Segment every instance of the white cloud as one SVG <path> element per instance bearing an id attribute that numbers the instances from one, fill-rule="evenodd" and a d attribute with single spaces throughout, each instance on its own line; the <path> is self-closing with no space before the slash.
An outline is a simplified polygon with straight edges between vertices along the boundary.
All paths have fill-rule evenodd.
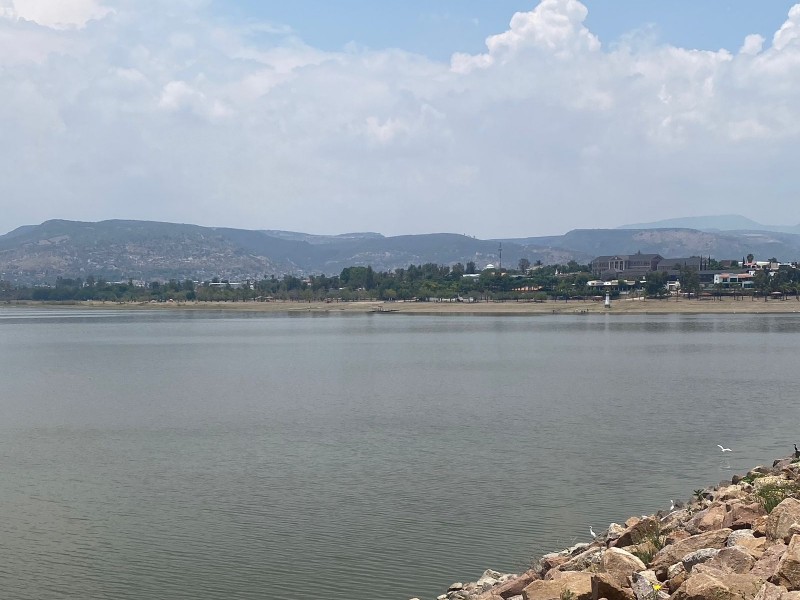
<path id="1" fill-rule="evenodd" d="M 59 2 L 38 2 L 37 11 L 6 0 L 0 11 L 0 129 L 5 137 L 0 151 L 0 230 L 49 218 L 143 218 L 220 225 L 329 232 L 376 230 L 391 234 L 425 231 L 458 231 L 481 236 L 528 235 L 681 215 L 740 212 L 755 218 L 753 204 L 797 222 L 795 152 L 800 136 L 800 4 L 792 10 L 769 46 L 754 33 L 737 53 L 703 51 L 629 40 L 607 49 L 586 26 L 586 8 L 576 0 L 547 0 L 512 17 L 508 30 L 488 38 L 484 53 L 454 55 L 448 64 L 398 50 L 371 51 L 351 44 L 344 52 L 326 52 L 307 45 L 289 27 L 223 22 L 210 15 L 204 2 L 76 1 L 59 13 Z"/>
<path id="2" fill-rule="evenodd" d="M 5 0 L 4 4 L 0 6 L 0 16 L 8 18 L 15 18 L 34 22 L 45 27 L 56 29 L 83 28 L 90 20 L 101 19 L 110 13 L 111 9 L 103 6 L 101 1 L 97 0 Z"/>
<path id="3" fill-rule="evenodd" d="M 741 54 L 756 55 L 762 51 L 765 39 L 760 34 L 749 34 L 745 39 L 740 51 Z"/>
<path id="4" fill-rule="evenodd" d="M 164 87 L 158 104 L 160 108 L 169 111 L 175 111 L 188 110 L 196 115 L 213 119 L 229 116 L 233 113 L 219 100 L 209 99 L 203 92 L 199 91 L 183 81 L 170 81 Z"/>
<path id="5" fill-rule="evenodd" d="M 452 61 L 453 70 L 460 73 L 466 73 L 475 68 L 486 68 L 498 62 L 502 63 L 511 60 L 520 52 L 526 49 L 537 49 L 558 58 L 567 59 L 578 53 L 587 51 L 592 52 L 600 49 L 600 42 L 583 24 L 588 12 L 585 6 L 577 0 L 543 0 L 533 11 L 516 13 L 511 20 L 510 29 L 503 33 L 491 36 L 486 41 L 488 53 L 475 56 L 471 56 L 459 53 L 454 55 Z"/>

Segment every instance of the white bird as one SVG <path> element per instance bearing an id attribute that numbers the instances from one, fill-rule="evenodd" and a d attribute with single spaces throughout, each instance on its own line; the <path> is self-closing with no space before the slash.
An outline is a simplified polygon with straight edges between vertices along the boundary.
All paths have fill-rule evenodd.
<path id="1" fill-rule="evenodd" d="M 591 525 L 589 528 L 589 532 L 591 536 L 595 539 L 597 538 L 597 536 L 595 532 L 593 530 Z"/>
<path id="2" fill-rule="evenodd" d="M 729 448 L 723 447 L 722 445 L 718 444 L 717 445 L 723 453 L 726 452 L 730 452 L 733 451 Z"/>
<path id="3" fill-rule="evenodd" d="M 671 500 L 671 502 L 669 510 L 671 511 L 675 510 L 674 500 Z"/>

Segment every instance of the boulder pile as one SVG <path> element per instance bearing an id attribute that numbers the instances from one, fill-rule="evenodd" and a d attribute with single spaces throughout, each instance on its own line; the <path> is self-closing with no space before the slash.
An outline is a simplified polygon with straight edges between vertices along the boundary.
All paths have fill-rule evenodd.
<path id="1" fill-rule="evenodd" d="M 715 487 L 697 491 L 690 502 L 676 504 L 673 511 L 628 519 L 624 524 L 613 523 L 593 541 L 543 556 L 522 574 L 502 574 L 488 569 L 477 582 L 453 584 L 438 600 L 800 600 L 800 458 L 777 459 L 771 467 L 756 467 L 743 476 L 737 475 Z"/>

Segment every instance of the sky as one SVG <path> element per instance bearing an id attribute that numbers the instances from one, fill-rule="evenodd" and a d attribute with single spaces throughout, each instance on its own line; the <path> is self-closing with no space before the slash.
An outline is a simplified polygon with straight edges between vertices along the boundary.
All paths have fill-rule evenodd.
<path id="1" fill-rule="evenodd" d="M 527 0 L 169 0 L 0 0 L 0 233 L 55 218 L 78 220 L 139 219 L 327 234 L 371 230 L 388 235 L 452 231 L 487 239 L 560 234 L 574 228 L 600 228 L 686 216 L 740 214 L 766 224 L 800 224 L 800 4 L 778 0 Z"/>

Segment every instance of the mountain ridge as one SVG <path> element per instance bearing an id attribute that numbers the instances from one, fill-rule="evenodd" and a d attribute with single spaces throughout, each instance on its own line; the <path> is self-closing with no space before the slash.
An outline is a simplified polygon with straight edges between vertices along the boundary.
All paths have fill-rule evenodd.
<path id="1" fill-rule="evenodd" d="M 584 264 L 596 256 L 606 254 L 657 253 L 669 258 L 697 255 L 736 259 L 752 253 L 759 257 L 792 260 L 800 256 L 800 235 L 777 231 L 704 231 L 686 228 L 619 229 L 574 229 L 562 235 L 483 240 L 455 233 L 440 233 L 387 236 L 372 232 L 320 235 L 274 230 L 253 230 L 151 221 L 117 220 L 90 222 L 55 219 L 36 225 L 26 225 L 0 236 L 0 279 L 23 283 L 50 283 L 58 277 L 102 277 L 112 281 L 121 280 L 185 279 L 206 280 L 216 277 L 231 279 L 256 279 L 281 275 L 337 274 L 347 267 L 368 265 L 380 271 L 427 263 L 448 264 L 475 262 L 478 268 L 501 262 L 507 266 L 515 267 L 520 259 L 559 265 L 573 260 Z"/>

